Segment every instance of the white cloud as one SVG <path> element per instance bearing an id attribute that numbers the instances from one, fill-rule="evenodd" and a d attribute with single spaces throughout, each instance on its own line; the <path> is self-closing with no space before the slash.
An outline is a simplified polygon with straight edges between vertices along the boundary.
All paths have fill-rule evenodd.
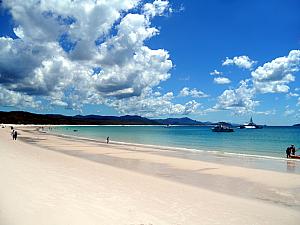
<path id="1" fill-rule="evenodd" d="M 145 116 L 150 117 L 164 116 L 177 115 L 187 115 L 196 112 L 200 104 L 194 100 L 188 102 L 184 104 L 178 104 L 172 103 L 174 96 L 173 92 L 169 92 L 163 95 L 159 96 L 154 94 L 150 88 L 149 90 L 144 92 L 139 96 L 135 96 L 130 98 L 116 99 L 112 100 L 108 100 L 107 104 L 117 109 L 120 113 L 125 114 L 133 114 Z"/>
<path id="2" fill-rule="evenodd" d="M 219 71 L 215 69 L 214 71 L 210 72 L 210 75 L 222 75 L 222 72 Z"/>
<path id="3" fill-rule="evenodd" d="M 296 119 L 300 118 L 300 109 L 298 108 L 290 108 L 290 106 L 288 105 L 285 107 L 284 116 L 298 118 Z M 299 97 L 299 101 L 300 103 L 300 99 Z"/>
<path id="4" fill-rule="evenodd" d="M 249 88 L 247 82 L 245 81 L 241 81 L 241 84 L 239 88 L 235 89 L 226 90 L 218 97 L 218 101 L 216 105 L 212 109 L 219 110 L 231 110 L 236 114 L 243 114 L 251 112 L 253 112 L 255 108 L 259 103 L 259 102 L 254 100 L 255 95 L 255 91 L 253 88 Z"/>
<path id="5" fill-rule="evenodd" d="M 275 115 L 276 114 L 276 110 L 268 110 L 266 111 L 256 111 L 255 114 L 262 115 Z"/>
<path id="6" fill-rule="evenodd" d="M 227 84 L 231 83 L 231 80 L 225 77 L 216 77 L 215 79 L 214 77 L 214 82 L 217 84 Z"/>
<path id="7" fill-rule="evenodd" d="M 182 97 L 190 96 L 196 98 L 201 98 L 208 97 L 208 95 L 201 91 L 194 88 L 195 89 L 191 89 L 187 87 L 185 87 L 180 91 L 179 96 L 184 96 Z"/>
<path id="8" fill-rule="evenodd" d="M 249 57 L 244 55 L 245 56 L 237 56 L 232 59 L 231 59 L 227 57 L 226 56 L 226 60 L 225 60 L 222 65 L 224 66 L 229 65 L 235 65 L 241 68 L 247 69 L 251 69 L 254 64 L 256 64 L 256 61 L 251 60 Z"/>
<path id="9" fill-rule="evenodd" d="M 110 102 L 119 101 L 123 98 L 132 104 L 152 88 L 171 77 L 169 72 L 173 65 L 166 50 L 162 49 L 152 50 L 144 44 L 146 40 L 159 34 L 159 30 L 151 25 L 152 17 L 162 15 L 171 11 L 168 1 L 156 0 L 151 3 L 145 3 L 135 0 L 72 1 L 62 0 L 36 1 L 10 0 L 4 0 L 2 5 L 10 12 L 13 18 L 14 32 L 19 38 L 0 37 L 0 82 L 2 95 L 9 93 L 12 95 L 23 96 L 33 101 L 38 97 L 43 98 L 51 104 L 79 110 L 85 104 L 104 104 Z M 189 106 L 183 107 L 170 104 L 171 106 L 181 108 L 180 112 L 186 111 Z M 9 101 L 11 105 L 17 105 L 19 101 Z M 6 104 L 9 100 L 2 100 L 0 104 Z"/>
<path id="10" fill-rule="evenodd" d="M 168 59 L 169 55 L 166 51 L 162 50 L 152 50 L 147 47 L 143 46 L 137 51 L 133 57 L 124 64 L 117 66 L 103 66 L 104 70 L 98 74 L 95 74 L 93 77 L 95 81 L 96 88 L 102 95 L 107 96 L 113 96 L 121 98 L 124 97 L 136 96 L 141 94 L 143 89 L 147 87 L 153 87 L 157 85 L 162 81 L 168 79 L 170 75 L 168 72 L 172 66 L 172 62 Z"/>
<path id="11" fill-rule="evenodd" d="M 297 105 L 300 106 L 300 98 L 299 96 Z"/>
<path id="12" fill-rule="evenodd" d="M 284 107 L 286 108 L 284 112 L 285 117 L 286 116 L 290 116 L 295 114 L 296 112 L 296 110 L 294 109 L 292 109 L 288 106 Z"/>
<path id="13" fill-rule="evenodd" d="M 293 74 L 294 73 L 300 70 L 300 50 L 291 50 L 288 56 L 280 57 L 275 59 L 270 62 L 265 63 L 264 65 L 259 67 L 254 71 L 251 74 L 253 78 L 253 82 L 256 90 L 262 93 L 273 93 L 288 92 L 290 88 L 289 88 L 288 84 L 296 79 Z"/>
<path id="14" fill-rule="evenodd" d="M 287 97 L 298 97 L 300 95 L 297 93 L 293 93 L 291 92 L 287 94 Z"/>
<path id="15" fill-rule="evenodd" d="M 0 105 L 5 106 L 15 106 L 18 108 L 22 108 L 27 107 L 36 108 L 39 106 L 39 102 L 34 100 L 33 97 L 23 94 L 9 90 L 8 90 L 0 85 Z"/>
<path id="16" fill-rule="evenodd" d="M 144 9 L 145 15 L 153 17 L 154 16 L 159 15 L 163 15 L 167 9 L 172 10 L 169 7 L 169 2 L 166 0 L 156 0 L 152 3 L 147 3 L 144 5 Z"/>

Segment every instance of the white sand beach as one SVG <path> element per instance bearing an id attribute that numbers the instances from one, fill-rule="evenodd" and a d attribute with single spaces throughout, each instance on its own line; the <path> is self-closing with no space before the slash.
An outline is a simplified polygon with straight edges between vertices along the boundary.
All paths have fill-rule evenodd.
<path id="1" fill-rule="evenodd" d="M 188 225 L 210 224 L 251 225 L 283 224 L 296 225 L 300 224 L 300 174 L 287 173 L 241 167 L 181 158 L 176 156 L 176 151 L 168 150 L 171 154 L 166 155 L 160 154 L 161 149 L 132 145 L 110 144 L 73 138 L 62 137 L 46 133 L 37 132 L 35 127 L 18 128 L 20 136 L 16 142 L 10 136 L 10 128 L 0 128 L 0 225 L 58 225 L 62 224 L 75 225 Z"/>

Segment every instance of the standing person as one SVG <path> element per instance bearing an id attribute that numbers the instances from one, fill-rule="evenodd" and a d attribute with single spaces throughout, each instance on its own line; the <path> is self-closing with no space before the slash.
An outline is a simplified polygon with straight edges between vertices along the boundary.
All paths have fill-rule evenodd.
<path id="1" fill-rule="evenodd" d="M 290 149 L 291 147 L 291 154 L 294 155 L 295 155 L 296 149 L 294 145 L 291 145 Z"/>
<path id="2" fill-rule="evenodd" d="M 109 143 L 109 138 L 108 136 L 106 140 L 107 144 Z"/>
<path id="3" fill-rule="evenodd" d="M 14 140 L 18 140 L 17 139 L 18 134 L 16 130 L 15 129 L 14 136 Z"/>
<path id="4" fill-rule="evenodd" d="M 287 159 L 288 158 L 290 158 L 291 151 L 291 147 L 288 147 L 286 150 Z"/>
<path id="5" fill-rule="evenodd" d="M 11 135 L 14 141 L 14 134 L 15 130 L 13 128 L 11 134 Z"/>

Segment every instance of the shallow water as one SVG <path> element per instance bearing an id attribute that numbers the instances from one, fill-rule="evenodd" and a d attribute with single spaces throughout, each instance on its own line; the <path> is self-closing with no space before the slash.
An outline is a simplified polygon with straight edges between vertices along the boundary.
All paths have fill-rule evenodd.
<path id="1" fill-rule="evenodd" d="M 292 127 L 266 127 L 262 129 L 235 129 L 235 132 L 229 133 L 220 133 L 212 132 L 210 127 L 180 126 L 172 126 L 168 128 L 161 126 L 60 126 L 52 129 L 53 132 L 90 138 L 105 141 L 107 136 L 109 136 L 110 140 L 117 141 L 135 143 L 156 145 L 194 149 L 209 151 L 214 151 L 227 153 L 252 155 L 257 156 L 276 157 L 280 158 L 285 157 L 285 148 L 293 143 L 296 147 L 300 147 L 300 128 Z M 77 133 L 73 131 L 77 129 Z"/>
<path id="2" fill-rule="evenodd" d="M 165 128 L 162 126 L 58 126 L 50 128 L 52 133 L 81 137 L 91 139 L 102 142 L 106 142 L 106 137 L 109 136 L 111 141 L 135 143 L 140 144 L 155 145 L 159 151 L 159 154 L 168 155 L 175 157 L 186 158 L 194 160 L 198 160 L 221 163 L 237 166 L 300 174 L 300 160 L 286 159 L 285 152 L 286 147 L 292 143 L 299 147 L 300 129 L 295 127 L 267 127 L 263 129 L 237 129 L 232 133 L 215 133 L 211 131 L 211 127 L 172 126 L 171 128 Z M 162 146 L 170 146 L 172 151 L 163 151 L 167 148 Z"/>

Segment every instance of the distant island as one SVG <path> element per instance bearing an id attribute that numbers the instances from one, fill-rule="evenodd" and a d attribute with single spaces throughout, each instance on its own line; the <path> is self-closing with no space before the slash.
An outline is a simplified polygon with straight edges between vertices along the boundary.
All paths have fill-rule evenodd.
<path id="1" fill-rule="evenodd" d="M 72 116 L 68 116 L 57 114 L 39 114 L 21 111 L 16 111 L 6 112 L 0 111 L 0 123 L 7 124 L 30 124 L 53 125 L 61 125 L 59 124 L 68 125 L 183 125 L 196 126 L 215 125 L 218 123 L 206 122 L 202 122 L 195 120 L 193 120 L 187 117 L 179 118 L 155 119 L 150 119 L 143 117 L 134 115 L 116 116 L 87 115 L 85 116 L 80 115 Z"/>
<path id="2" fill-rule="evenodd" d="M 155 119 L 151 119 L 135 115 L 113 116 L 91 115 L 81 115 L 69 116 L 58 114 L 42 114 L 32 113 L 24 111 L 12 111 L 8 112 L 0 111 L 0 124 L 29 124 L 52 125 L 175 125 L 198 126 L 212 126 L 220 124 L 225 126 L 232 127 L 239 127 L 240 124 L 231 123 L 227 122 L 220 122 L 198 121 L 187 117 L 177 118 Z M 296 124 L 292 126 L 300 126 L 300 124 Z"/>
<path id="3" fill-rule="evenodd" d="M 300 127 L 300 124 L 296 124 L 292 126 L 299 127 Z"/>

